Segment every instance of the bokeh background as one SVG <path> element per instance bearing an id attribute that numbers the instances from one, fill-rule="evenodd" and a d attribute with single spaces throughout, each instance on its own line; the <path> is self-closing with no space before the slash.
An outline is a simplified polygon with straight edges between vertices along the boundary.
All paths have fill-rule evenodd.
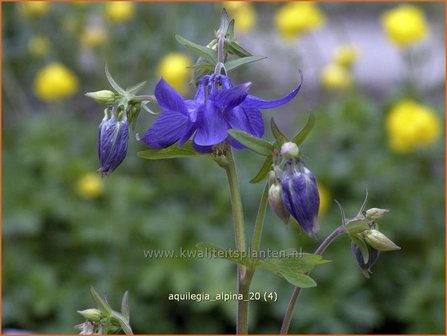
<path id="1" fill-rule="evenodd" d="M 102 179 L 97 175 L 96 134 L 104 109 L 83 95 L 87 92 L 110 88 L 103 73 L 106 62 L 118 83 L 125 87 L 147 80 L 143 93 L 150 94 L 161 75 L 189 98 L 195 90 L 189 83 L 194 56 L 175 41 L 176 32 L 204 46 L 214 37 L 223 3 L 57 3 L 2 3 L 3 56 L 2 105 L 3 213 L 2 233 L 3 255 L 3 328 L 16 328 L 42 333 L 75 333 L 74 325 L 83 321 L 75 311 L 95 306 L 89 292 L 89 285 L 106 294 L 113 308 L 118 309 L 123 291 L 130 290 L 131 325 L 136 333 L 234 333 L 235 302 L 171 302 L 168 293 L 199 292 L 235 292 L 235 266 L 224 260 L 177 260 L 144 258 L 143 249 L 192 249 L 201 240 L 225 247 L 233 247 L 231 211 L 224 173 L 217 165 L 203 158 L 147 161 L 135 156 L 144 146 L 131 138 L 127 160 L 108 178 Z M 395 3 L 238 3 L 224 4 L 236 21 L 236 35 L 240 43 L 253 54 L 268 56 L 267 60 L 246 67 L 232 74 L 233 82 L 253 81 L 252 94 L 267 98 L 280 97 L 297 85 L 299 68 L 304 74 L 304 86 L 292 103 L 264 114 L 267 122 L 272 115 L 286 134 L 292 135 L 303 126 L 309 112 L 316 114 L 316 127 L 301 148 L 307 164 L 317 177 L 322 199 L 320 219 L 323 237 L 340 224 L 340 215 L 333 198 L 342 203 L 348 216 L 355 216 L 368 189 L 370 197 L 367 205 L 390 209 L 380 229 L 403 248 L 400 252 L 382 253 L 370 280 L 364 278 L 357 266 L 346 237 L 340 238 L 324 255 L 333 262 L 317 268 L 312 274 L 319 287 L 303 291 L 291 328 L 293 333 L 443 333 L 445 328 L 444 177 L 445 8 L 443 3 L 413 3 L 409 5 Z M 250 332 L 277 333 L 293 288 L 286 282 L 262 270 L 255 275 L 252 290 L 278 292 L 277 303 L 254 302 L 250 309 Z M 248 237 L 250 235 L 263 185 L 249 185 L 263 159 L 250 152 L 237 152 Z M 268 209 L 262 247 L 275 249 L 300 248 L 312 252 L 317 244 L 294 227 L 286 227 Z M 142 111 L 136 132 L 143 133 L 156 117 Z"/>

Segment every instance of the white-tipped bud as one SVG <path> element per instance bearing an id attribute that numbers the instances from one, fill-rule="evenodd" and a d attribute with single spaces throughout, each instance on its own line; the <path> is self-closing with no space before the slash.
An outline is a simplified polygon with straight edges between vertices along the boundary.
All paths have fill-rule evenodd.
<path id="1" fill-rule="evenodd" d="M 387 209 L 373 208 L 366 210 L 366 218 L 369 220 L 373 220 L 380 219 L 386 213 L 390 211 Z"/>
<path id="2" fill-rule="evenodd" d="M 283 204 L 282 197 L 282 187 L 280 183 L 274 183 L 270 186 L 268 194 L 268 199 L 270 206 L 275 213 L 283 222 L 287 224 L 289 220 L 290 215 L 289 213 L 285 208 Z"/>
<path id="3" fill-rule="evenodd" d="M 281 147 L 281 156 L 282 156 L 287 159 L 297 158 L 299 154 L 299 149 L 297 145 L 295 143 L 291 142 L 285 142 Z"/>
<path id="4" fill-rule="evenodd" d="M 88 321 L 99 322 L 101 318 L 101 313 L 99 309 L 95 309 L 91 308 L 93 309 L 87 309 L 77 312 L 80 314 Z"/>
<path id="5" fill-rule="evenodd" d="M 85 94 L 86 96 L 91 98 L 98 102 L 99 103 L 111 105 L 117 102 L 118 97 L 120 96 L 118 95 L 113 92 L 109 90 L 101 90 L 99 91 L 93 92 L 89 92 Z"/>
<path id="6" fill-rule="evenodd" d="M 380 251 L 389 251 L 398 250 L 402 249 L 398 246 L 381 232 L 373 229 L 374 230 L 368 230 L 363 233 L 363 236 L 366 242 L 372 247 Z"/>

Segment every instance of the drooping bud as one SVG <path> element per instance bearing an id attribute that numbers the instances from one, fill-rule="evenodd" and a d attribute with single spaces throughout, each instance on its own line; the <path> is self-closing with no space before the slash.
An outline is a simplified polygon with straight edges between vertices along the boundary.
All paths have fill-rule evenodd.
<path id="1" fill-rule="evenodd" d="M 350 220 L 346 220 L 345 225 L 346 231 L 351 234 L 358 234 L 370 229 L 370 227 L 367 221 L 363 218 L 355 218 Z"/>
<path id="2" fill-rule="evenodd" d="M 367 210 L 365 215 L 368 220 L 373 220 L 380 219 L 386 213 L 390 211 L 388 209 L 372 208 Z"/>
<path id="3" fill-rule="evenodd" d="M 90 308 L 92 309 L 87 309 L 80 311 L 77 312 L 82 315 L 86 320 L 95 322 L 99 322 L 101 318 L 101 313 L 99 309 L 98 309 Z"/>
<path id="4" fill-rule="evenodd" d="M 289 220 L 290 215 L 289 213 L 284 207 L 282 199 L 282 187 L 280 183 L 274 182 L 276 183 L 271 184 L 268 194 L 268 200 L 271 208 L 275 213 L 283 222 L 287 224 Z"/>
<path id="5" fill-rule="evenodd" d="M 86 96 L 91 98 L 93 99 L 99 103 L 110 105 L 116 103 L 119 98 L 119 95 L 109 90 L 101 90 L 99 91 L 93 92 L 89 92 L 85 94 Z"/>
<path id="6" fill-rule="evenodd" d="M 369 255 L 368 260 L 365 264 L 364 258 L 358 246 L 353 242 L 351 242 L 351 248 L 354 255 L 358 264 L 362 271 L 363 275 L 367 278 L 369 278 L 372 273 L 371 269 L 377 261 L 380 253 L 379 250 L 369 247 L 368 248 Z"/>
<path id="7" fill-rule="evenodd" d="M 297 145 L 295 143 L 291 142 L 285 142 L 281 147 L 281 156 L 282 156 L 287 159 L 293 159 L 298 157 L 299 153 L 299 149 Z"/>
<path id="8" fill-rule="evenodd" d="M 117 118 L 115 109 L 106 109 L 105 116 L 98 128 L 98 156 L 100 163 L 100 168 L 97 170 L 104 176 L 108 176 L 117 168 L 124 159 L 126 157 L 128 144 L 129 134 L 128 124 L 126 116 L 123 116 L 120 122 Z"/>
<path id="9" fill-rule="evenodd" d="M 310 170 L 305 167 L 301 159 L 294 159 L 286 162 L 281 178 L 282 190 L 283 188 L 282 198 L 285 209 L 293 216 L 309 236 L 316 236 L 319 231 L 319 224 L 317 219 L 319 208 L 320 199 L 316 181 L 314 176 Z"/>
<path id="10" fill-rule="evenodd" d="M 368 230 L 363 233 L 364 240 L 372 247 L 380 251 L 389 251 L 398 250 L 402 249 L 398 246 L 382 233 L 378 230 L 372 229 L 373 230 Z"/>

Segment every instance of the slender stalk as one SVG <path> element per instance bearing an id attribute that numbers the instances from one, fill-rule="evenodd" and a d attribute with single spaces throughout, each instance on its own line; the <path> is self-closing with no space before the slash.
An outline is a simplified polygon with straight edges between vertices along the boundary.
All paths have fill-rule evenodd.
<path id="1" fill-rule="evenodd" d="M 292 295 L 281 327 L 280 334 L 287 334 L 289 329 L 292 317 L 293 312 L 300 295 L 302 288 L 296 287 Z M 316 250 L 314 254 L 322 255 L 326 249 L 336 238 L 344 233 L 345 229 L 343 225 L 341 225 L 334 230 L 319 246 Z"/>
<path id="2" fill-rule="evenodd" d="M 246 251 L 246 243 L 244 227 L 243 209 L 239 189 L 237 174 L 231 149 L 229 148 L 226 156 L 227 160 L 223 166 L 226 172 L 229 185 L 233 216 L 235 237 L 236 251 Z M 252 274 L 247 274 L 247 269 L 243 266 L 238 264 L 237 269 L 237 287 L 238 293 L 243 295 L 244 300 L 238 300 L 237 323 L 237 334 L 248 334 L 248 293 L 251 280 Z"/>
<path id="3" fill-rule="evenodd" d="M 251 246 L 252 251 L 256 251 L 260 249 L 261 239 L 265 214 L 268 200 L 268 183 L 266 183 L 260 202 L 256 219 L 255 226 L 253 233 L 252 241 Z"/>
<path id="4" fill-rule="evenodd" d="M 131 101 L 137 102 L 141 102 L 146 101 L 155 102 L 157 101 L 155 96 L 153 95 L 136 95 L 138 96 L 133 96 L 131 99 Z"/>

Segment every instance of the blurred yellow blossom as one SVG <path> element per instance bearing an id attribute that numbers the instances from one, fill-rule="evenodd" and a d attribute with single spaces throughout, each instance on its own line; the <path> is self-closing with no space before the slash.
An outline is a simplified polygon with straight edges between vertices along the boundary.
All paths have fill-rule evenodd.
<path id="1" fill-rule="evenodd" d="M 330 192 L 324 185 L 318 184 L 318 189 L 320 197 L 320 204 L 318 216 L 321 217 L 325 215 L 331 203 L 331 197 L 332 197 Z"/>
<path id="2" fill-rule="evenodd" d="M 191 74 L 191 69 L 186 68 L 192 66 L 192 62 L 190 58 L 184 54 L 175 52 L 173 52 L 168 54 L 161 60 L 157 66 L 157 75 L 162 77 L 173 87 L 180 93 L 182 94 L 186 93 L 187 89 L 187 83 Z"/>
<path id="3" fill-rule="evenodd" d="M 105 41 L 107 37 L 106 31 L 101 27 L 87 27 L 83 33 L 81 37 L 81 42 L 84 47 L 93 48 L 97 47 L 103 44 Z"/>
<path id="4" fill-rule="evenodd" d="M 130 2 L 122 1 L 117 2 L 116 0 L 112 2 L 107 2 L 105 5 L 105 14 L 107 19 L 113 22 L 118 23 L 129 21 L 133 17 L 135 8 L 134 7 L 134 3 Z"/>
<path id="5" fill-rule="evenodd" d="M 227 1 L 223 3 L 223 7 L 228 10 L 229 14 L 235 21 L 236 28 L 238 32 L 248 32 L 252 29 L 256 22 L 256 12 L 251 3 L 242 1 Z"/>
<path id="6" fill-rule="evenodd" d="M 282 37 L 289 40 L 300 35 L 305 32 L 321 27 L 324 23 L 324 17 L 316 4 L 312 2 L 291 2 L 282 6 L 277 12 L 275 16 L 275 23 Z"/>
<path id="7" fill-rule="evenodd" d="M 399 47 L 406 47 L 425 38 L 428 32 L 428 28 L 424 12 L 416 6 L 405 4 L 388 11 L 383 14 L 381 20 L 389 40 Z"/>
<path id="8" fill-rule="evenodd" d="M 77 78 L 74 73 L 61 64 L 54 62 L 41 69 L 37 74 L 34 81 L 34 92 L 37 97 L 44 101 L 54 101 L 66 98 L 77 92 L 79 86 Z"/>
<path id="9" fill-rule="evenodd" d="M 344 67 L 349 68 L 356 62 L 359 57 L 360 53 L 358 49 L 354 46 L 350 45 L 344 45 L 339 47 L 335 50 L 335 52 L 333 58 L 334 63 Z"/>
<path id="10" fill-rule="evenodd" d="M 349 71 L 344 67 L 337 64 L 329 64 L 323 68 L 321 75 L 321 80 L 323 87 L 328 89 L 343 90 L 347 88 L 351 85 L 352 81 L 351 75 Z"/>
<path id="11" fill-rule="evenodd" d="M 30 18 L 34 18 L 42 16 L 46 14 L 50 9 L 50 2 L 44 1 L 26 1 L 28 2 L 23 2 L 19 3 L 19 13 L 24 17 Z"/>
<path id="12" fill-rule="evenodd" d="M 104 186 L 103 181 L 99 175 L 92 173 L 88 173 L 83 176 L 78 180 L 77 185 L 77 191 L 80 196 L 86 199 L 91 199 L 95 198 L 99 196 L 103 193 Z"/>
<path id="13" fill-rule="evenodd" d="M 38 57 L 41 57 L 47 55 L 49 51 L 50 47 L 50 42 L 48 38 L 43 36 L 37 35 L 33 36 L 32 35 L 28 41 L 28 49 L 31 55 Z"/>
<path id="14" fill-rule="evenodd" d="M 407 153 L 415 150 L 418 148 L 427 146 L 432 144 L 437 140 L 440 135 L 441 129 L 441 122 L 435 112 L 430 108 L 411 100 L 403 100 L 393 107 L 386 119 L 386 126 L 390 148 L 394 151 L 400 153 Z"/>

